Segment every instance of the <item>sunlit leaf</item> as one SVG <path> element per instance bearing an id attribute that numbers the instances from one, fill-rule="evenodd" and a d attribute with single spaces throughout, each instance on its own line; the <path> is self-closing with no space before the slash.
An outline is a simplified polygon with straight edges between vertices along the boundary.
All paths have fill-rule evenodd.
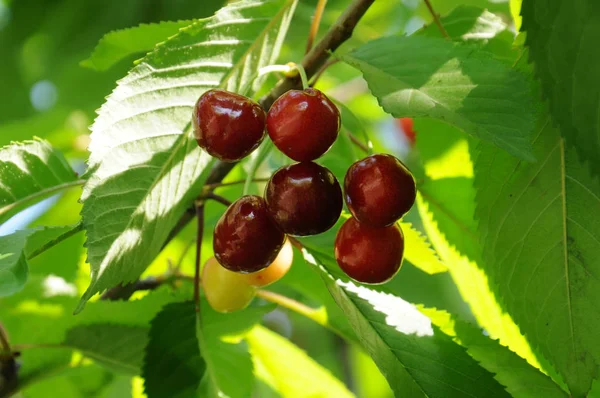
<path id="1" fill-rule="evenodd" d="M 43 199 L 67 187 L 79 184 L 75 173 L 68 164 L 61 153 L 52 148 L 48 142 L 41 140 L 34 140 L 9 145 L 0 149 L 0 224 L 25 207 Z"/>
<path id="2" fill-rule="evenodd" d="M 401 227 L 405 238 L 405 258 L 418 268 L 429 274 L 433 274 L 447 271 L 446 265 L 441 261 L 424 236 L 409 223 L 401 223 Z"/>
<path id="3" fill-rule="evenodd" d="M 347 282 L 336 281 L 328 274 L 324 272 L 322 276 L 330 292 L 339 306 L 344 310 L 363 347 L 371 355 L 397 396 L 427 397 L 508 396 L 505 390 L 461 348 L 431 324 L 428 318 L 419 312 L 414 306 L 399 298 Z M 317 264 L 322 264 L 330 260 L 316 252 L 305 251 L 305 255 L 308 261 Z M 327 270 L 334 267 L 327 265 Z"/>
<path id="4" fill-rule="evenodd" d="M 219 87 L 235 92 L 244 86 L 255 70 L 275 61 L 295 6 L 295 0 L 242 1 L 223 8 L 213 17 L 199 21 L 184 29 L 151 52 L 122 80 L 101 109 L 92 129 L 91 155 L 89 161 L 90 175 L 82 196 L 83 206 L 82 215 L 87 234 L 88 261 L 91 266 L 92 281 L 77 310 L 81 311 L 86 301 L 96 293 L 119 283 L 135 280 L 158 254 L 172 228 L 198 193 L 210 170 L 213 159 L 199 148 L 189 128 L 193 104 L 201 93 L 210 88 Z"/>
<path id="5" fill-rule="evenodd" d="M 246 336 L 255 367 L 262 369 L 270 376 L 272 386 L 283 398 L 324 397 L 337 397 L 341 398 L 354 396 L 346 387 L 327 370 L 311 358 L 297 346 L 279 335 L 261 326 L 257 326 Z"/>

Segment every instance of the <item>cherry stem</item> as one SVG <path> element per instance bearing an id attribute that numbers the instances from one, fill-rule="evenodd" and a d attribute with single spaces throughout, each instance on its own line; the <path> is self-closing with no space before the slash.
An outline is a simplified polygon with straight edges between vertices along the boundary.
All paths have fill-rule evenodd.
<path id="1" fill-rule="evenodd" d="M 434 21 L 441 33 L 444 37 L 450 39 L 449 35 L 442 24 L 437 13 L 435 12 L 431 3 L 430 0 L 424 0 L 425 3 L 429 11 L 432 16 Z"/>
<path id="2" fill-rule="evenodd" d="M 297 313 L 310 319 L 345 339 L 349 338 L 343 335 L 340 331 L 330 325 L 327 320 L 327 314 L 321 310 L 313 308 L 293 299 L 275 292 L 267 290 L 260 289 L 256 291 L 256 296 L 275 304 Z"/>
<path id="3" fill-rule="evenodd" d="M 370 155 L 372 154 L 372 148 L 369 146 L 360 141 L 357 137 L 348 130 L 344 129 L 352 143 L 363 151 L 367 154 Z"/>
<path id="4" fill-rule="evenodd" d="M 246 83 L 242 87 L 239 92 L 243 95 L 247 95 L 251 88 L 254 81 L 258 78 L 266 75 L 272 73 L 282 73 L 287 76 L 294 77 L 296 71 L 300 76 L 304 90 L 309 87 L 308 83 L 308 79 L 305 71 L 302 65 L 291 62 L 285 65 L 275 64 L 277 65 L 270 65 L 260 68 L 255 74 L 250 77 Z"/>
<path id="5" fill-rule="evenodd" d="M 200 313 L 200 272 L 201 250 L 204 228 L 204 202 L 200 200 L 200 201 L 196 203 L 197 227 L 196 250 L 195 268 L 194 279 L 194 295 L 195 309 L 196 313 Z"/>
<path id="6" fill-rule="evenodd" d="M 8 336 L 2 324 L 0 322 L 0 344 L 2 348 L 2 351 L 9 352 L 11 351 L 10 342 L 9 344 Z"/>
<path id="7" fill-rule="evenodd" d="M 221 183 L 207 184 L 204 186 L 208 189 L 214 189 L 224 187 L 232 186 L 241 184 L 245 184 L 247 180 L 245 179 L 243 180 L 238 180 L 230 182 L 225 183 Z M 268 182 L 270 178 L 255 178 L 250 180 L 252 181 L 250 182 L 255 183 Z"/>
<path id="8" fill-rule="evenodd" d="M 224 206 L 229 207 L 232 203 L 232 202 L 224 197 L 221 196 L 209 191 L 202 195 L 200 198 L 213 200 L 224 205 Z"/>
<path id="9" fill-rule="evenodd" d="M 248 195 L 252 181 L 255 177 L 256 173 L 258 169 L 262 163 L 267 157 L 270 152 L 274 146 L 273 142 L 271 140 L 267 139 L 259 148 L 250 163 L 248 173 L 243 189 L 243 195 Z"/>
<path id="10" fill-rule="evenodd" d="M 324 64 L 315 74 L 312 78 L 310 84 L 313 88 L 315 86 L 317 82 L 326 70 L 331 66 L 339 62 L 340 62 L 340 60 L 336 58 L 332 59 L 331 59 Z"/>
<path id="11" fill-rule="evenodd" d="M 307 40 L 307 44 L 305 53 L 309 53 L 312 47 L 315 38 L 316 38 L 319 28 L 322 17 L 327 1 L 328 0 L 319 0 L 315 8 L 315 10 L 312 23 L 311 24 Z"/>

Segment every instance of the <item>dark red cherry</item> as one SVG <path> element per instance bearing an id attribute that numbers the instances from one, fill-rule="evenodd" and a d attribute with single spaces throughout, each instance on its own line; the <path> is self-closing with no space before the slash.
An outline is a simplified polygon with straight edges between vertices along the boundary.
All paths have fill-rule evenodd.
<path id="1" fill-rule="evenodd" d="M 285 236 L 268 213 L 265 202 L 261 197 L 249 195 L 240 198 L 231 205 L 221 217 L 215 226 L 213 240 L 213 246 L 215 257 L 222 266 L 232 271 L 247 273 L 255 272 L 267 267 L 277 256 L 284 242 Z"/>
<path id="2" fill-rule="evenodd" d="M 211 89 L 201 95 L 194 107 L 192 121 L 194 134 L 199 146 L 215 157 L 223 161 L 230 162 L 239 160 L 251 153 L 261 142 L 265 134 L 265 113 L 259 104 L 248 98 L 238 94 L 218 89 Z"/>
<path id="3" fill-rule="evenodd" d="M 326 168 L 312 162 L 302 162 L 283 167 L 276 171 L 267 184 L 265 195 L 265 199 L 269 212 L 284 232 L 291 235 L 303 236 L 319 234 L 328 230 L 335 224 L 340 215 L 343 205 L 342 193 L 341 188 L 333 173 Z"/>
<path id="4" fill-rule="evenodd" d="M 387 226 L 393 224 L 413 206 L 416 196 L 416 186 L 414 178 L 406 166 L 395 157 L 387 154 L 375 154 L 358 161 L 351 165 L 346 174 L 344 184 L 346 202 L 350 211 L 359 222 L 374 226 Z"/>
<path id="5" fill-rule="evenodd" d="M 387 282 L 398 272 L 402 263 L 404 247 L 404 238 L 401 228 L 396 224 L 385 227 L 372 227 L 358 222 L 355 218 L 351 217 L 342 225 L 337 234 L 335 242 L 335 257 L 341 269 L 351 278 L 358 282 L 370 284 L 379 284 Z"/>
<path id="6" fill-rule="evenodd" d="M 274 102 L 267 115 L 267 130 L 271 139 L 277 148 L 292 159 L 300 162 L 315 160 L 325 153 L 336 140 L 340 127 L 340 115 L 336 106 L 321 91 L 311 88 L 303 90 L 291 90 L 282 95 Z"/>

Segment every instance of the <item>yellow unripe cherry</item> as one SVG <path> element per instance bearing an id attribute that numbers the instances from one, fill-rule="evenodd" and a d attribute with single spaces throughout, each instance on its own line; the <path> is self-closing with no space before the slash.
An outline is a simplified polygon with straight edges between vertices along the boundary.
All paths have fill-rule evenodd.
<path id="1" fill-rule="evenodd" d="M 207 300 L 210 305 L 215 311 L 224 313 L 236 311 L 243 309 L 250 304 L 256 293 L 256 288 L 250 285 L 248 281 L 247 274 L 243 274 L 231 271 L 221 266 L 214 256 L 207 260 L 202 271 L 202 286 Z"/>
<path id="2" fill-rule="evenodd" d="M 293 261 L 293 249 L 289 240 L 286 240 L 275 260 L 266 268 L 257 272 L 244 275 L 250 285 L 257 287 L 262 287 L 267 286 L 281 279 L 289 270 Z"/>

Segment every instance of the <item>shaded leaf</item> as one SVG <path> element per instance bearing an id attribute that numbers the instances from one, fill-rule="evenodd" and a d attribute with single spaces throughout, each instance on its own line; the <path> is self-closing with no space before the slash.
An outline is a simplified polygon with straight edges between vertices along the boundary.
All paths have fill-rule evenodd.
<path id="1" fill-rule="evenodd" d="M 145 394 L 150 398 L 175 397 L 197 397 L 196 392 L 206 368 L 206 363 L 201 357 L 195 332 L 196 314 L 193 302 L 167 304 L 152 321 L 142 369 L 142 375 L 145 381 Z"/>
<path id="2" fill-rule="evenodd" d="M 395 394 L 399 396 L 427 397 L 508 396 L 501 386 L 493 379 L 492 375 L 482 368 L 448 337 L 434 327 L 426 316 L 418 312 L 415 307 L 398 297 L 357 286 L 350 282 L 335 281 L 328 273 L 323 272 L 322 277 L 334 299 L 346 314 L 362 345 L 371 356 L 388 381 Z M 305 251 L 305 258 L 314 265 L 330 261 L 316 252 L 312 253 Z"/>
<path id="3" fill-rule="evenodd" d="M 145 24 L 130 28 L 113 31 L 104 35 L 97 45 L 89 58 L 81 62 L 81 65 L 90 68 L 100 71 L 107 69 L 124 58 L 137 53 L 150 51 L 159 43 L 178 33 L 180 29 L 184 28 L 195 22 L 191 20 L 184 20 L 182 21 L 164 21 L 159 23 Z"/>
<path id="4" fill-rule="evenodd" d="M 67 331 L 63 345 L 79 350 L 86 356 L 114 371 L 134 375 L 140 374 L 146 346 L 148 342 L 148 335 L 149 329 L 145 327 L 139 327 L 109 324 L 90 324 L 75 327 Z"/>
<path id="5" fill-rule="evenodd" d="M 51 147 L 48 142 L 41 140 L 34 140 L 20 143 L 14 143 L 0 149 L 0 224 L 8 219 L 26 206 L 41 200 L 64 188 L 79 184 L 75 173 L 68 164 L 61 153 Z"/>
<path id="6" fill-rule="evenodd" d="M 536 73 L 539 78 L 544 98 L 548 100 L 550 107 L 550 116 L 570 145 L 574 145 L 583 160 L 588 161 L 594 175 L 600 175 L 600 109 L 600 72 L 600 55 L 597 50 L 600 39 L 600 3 L 595 0 L 523 0 L 521 11 L 523 18 L 521 29 L 526 32 L 526 44 L 529 49 L 530 61 L 534 63 Z"/>
<path id="7" fill-rule="evenodd" d="M 261 326 L 257 326 L 246 336 L 255 367 L 262 369 L 270 376 L 269 380 L 272 387 L 284 398 L 323 397 L 355 397 L 342 382 L 333 376 L 330 372 L 308 356 L 305 352 L 285 338 Z"/>
<path id="8" fill-rule="evenodd" d="M 435 38 L 411 36 L 407 37 L 390 37 L 371 41 L 342 57 L 344 61 L 362 71 L 371 91 L 378 99 L 381 106 L 395 117 L 430 117 L 443 120 L 474 136 L 491 142 L 519 157 L 532 160 L 529 138 L 535 122 L 532 98 L 526 76 L 471 46 Z"/>
<path id="9" fill-rule="evenodd" d="M 466 348 L 468 353 L 485 368 L 494 374 L 496 379 L 502 384 L 513 397 L 520 398 L 536 398 L 540 397 L 557 398 L 566 398 L 567 394 L 549 377 L 531 365 L 525 360 L 506 347 L 501 345 L 498 340 L 494 340 L 486 336 L 483 330 L 467 322 L 462 321 L 443 311 L 425 308 L 420 311 L 425 313 L 443 332 L 456 338 L 454 340 Z"/>
<path id="10" fill-rule="evenodd" d="M 488 146 L 482 146 L 475 163 L 477 194 L 477 212 L 484 249 L 486 271 L 506 306 L 529 340 L 556 368 L 565 379 L 573 396 L 583 396 L 591 389 L 592 380 L 597 377 L 600 360 L 600 344 L 596 336 L 600 327 L 600 312 L 597 304 L 600 300 L 600 260 L 597 254 L 600 249 L 600 226 L 595 215 L 600 214 L 600 183 L 590 175 L 588 168 L 583 164 L 573 148 L 568 149 L 548 118 L 542 118 L 534 142 L 534 151 L 539 160 L 535 165 L 526 164 Z"/>
<path id="11" fill-rule="evenodd" d="M 158 254 L 170 231 L 198 193 L 210 170 L 213 159 L 199 148 L 189 129 L 192 108 L 199 95 L 209 88 L 219 87 L 235 92 L 245 85 L 253 71 L 275 61 L 295 6 L 295 0 L 277 1 L 242 1 L 223 8 L 213 17 L 195 22 L 148 54 L 119 84 L 101 109 L 93 127 L 89 164 L 91 172 L 82 196 L 83 206 L 82 215 L 87 234 L 88 261 L 91 266 L 92 280 L 77 310 L 81 311 L 91 296 L 116 284 L 135 280 Z"/>

